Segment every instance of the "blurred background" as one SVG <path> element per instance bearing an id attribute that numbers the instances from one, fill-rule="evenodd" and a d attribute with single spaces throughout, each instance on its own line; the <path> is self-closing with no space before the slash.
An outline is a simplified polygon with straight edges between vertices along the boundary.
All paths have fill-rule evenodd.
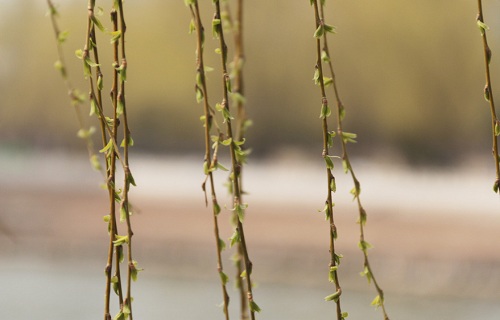
<path id="1" fill-rule="evenodd" d="M 500 223 L 498 196 L 491 191 L 495 169 L 491 158 L 490 113 L 482 94 L 484 86 L 483 46 L 476 23 L 477 5 L 470 1 L 327 1 L 327 22 L 336 26 L 338 33 L 329 38 L 341 97 L 346 107 L 345 131 L 358 133 L 358 143 L 349 145 L 350 155 L 362 185 L 362 200 L 368 213 L 367 238 L 375 247 L 371 252 L 376 275 L 386 292 L 387 308 L 393 319 L 496 319 L 500 311 L 500 260 L 496 244 Z M 39 317 L 87 319 L 101 314 L 107 234 L 105 224 L 99 224 L 106 212 L 106 195 L 98 186 L 102 179 L 87 162 L 84 142 L 76 137 L 78 124 L 59 73 L 52 67 L 58 56 L 45 1 L 0 0 L 0 265 L 0 314 L 9 319 L 28 319 L 34 312 Z M 318 210 L 324 202 L 324 168 L 321 156 L 320 95 L 312 80 L 315 65 L 314 16 L 308 1 L 272 0 L 247 3 L 245 23 L 245 94 L 249 116 L 253 121 L 245 144 L 253 149 L 245 178 L 248 200 L 247 232 L 258 286 L 255 295 L 264 319 L 330 319 L 334 308 L 322 299 L 334 289 L 327 283 L 328 227 Z M 131 192 L 141 213 L 134 217 L 137 259 L 146 271 L 139 275 L 136 292 L 135 318 L 218 319 L 221 313 L 215 306 L 220 302 L 211 229 L 210 211 L 204 208 L 202 185 L 203 132 L 199 119 L 203 108 L 194 101 L 195 37 L 188 34 L 190 14 L 183 1 L 126 1 L 127 28 L 127 105 L 134 142 L 130 162 L 138 187 Z M 354 320 L 379 317 L 370 305 L 375 293 L 358 274 L 362 270 L 361 253 L 357 247 L 356 208 L 349 195 L 352 183 L 339 169 L 336 206 L 340 251 L 345 257 L 340 275 L 343 283 L 345 308 Z M 84 47 L 87 1 L 57 1 L 60 29 L 70 31 L 64 47 L 71 83 L 83 93 L 88 91 L 81 64 L 73 52 Z M 205 15 L 207 64 L 216 70 L 208 75 L 212 105 L 219 100 L 219 56 L 212 54 L 217 46 L 210 36 L 211 1 L 201 6 Z M 494 14 L 500 9 L 500 2 L 487 2 L 485 8 L 492 59 L 493 85 L 500 83 L 496 53 L 500 51 L 500 23 Z M 109 35 L 100 38 L 101 54 L 107 51 Z M 108 3 L 97 3 L 105 9 L 101 20 L 107 24 Z M 221 173 L 219 195 L 223 197 L 225 176 Z M 223 226 L 223 237 L 229 238 L 231 229 Z M 228 251 L 225 264 L 231 269 Z"/>

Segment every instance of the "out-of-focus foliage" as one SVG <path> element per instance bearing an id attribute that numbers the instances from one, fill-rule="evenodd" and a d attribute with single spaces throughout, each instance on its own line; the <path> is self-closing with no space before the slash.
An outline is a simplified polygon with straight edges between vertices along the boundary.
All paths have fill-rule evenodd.
<path id="1" fill-rule="evenodd" d="M 358 0 L 328 2 L 326 15 L 337 30 L 330 43 L 340 89 L 346 109 L 345 130 L 358 133 L 357 144 L 350 147 L 355 154 L 394 151 L 400 151 L 413 162 L 447 163 L 475 152 L 489 154 L 489 114 L 482 92 L 484 84 L 481 38 L 475 22 L 476 6 L 469 1 L 380 1 Z M 249 130 L 247 143 L 258 154 L 276 152 L 276 146 L 321 150 L 321 135 L 318 129 L 318 103 L 313 103 L 317 93 L 313 81 L 315 58 L 313 41 L 314 26 L 308 1 L 273 0 L 269 1 L 256 1 L 249 5 L 245 22 L 246 42 L 246 93 L 248 112 L 255 125 Z M 152 1 L 128 2 L 128 109 L 136 147 L 158 152 L 201 152 L 202 130 L 198 122 L 203 109 L 195 101 L 193 69 L 195 64 L 194 38 L 188 35 L 190 15 L 183 1 Z M 52 31 L 42 1 L 27 0 L 5 5 L 0 14 L 0 146 L 83 147 L 76 137 L 77 123 L 58 73 L 53 67 L 56 55 Z M 65 45 L 70 75 L 75 86 L 87 92 L 80 61 L 74 55 L 74 51 L 83 47 L 87 3 L 59 1 L 60 25 L 71 32 Z M 486 16 L 493 55 L 492 68 L 496 71 L 500 24 L 492 17 Z M 213 54 L 216 44 L 207 33 L 207 65 L 219 69 L 218 55 Z M 221 98 L 214 96 L 221 81 L 216 72 L 207 74 L 214 93 L 209 99 L 213 106 Z M 101 38 L 98 46 L 110 46 L 108 38 Z M 492 84 L 500 83 L 497 75 Z M 112 67 L 106 60 L 102 65 Z"/>

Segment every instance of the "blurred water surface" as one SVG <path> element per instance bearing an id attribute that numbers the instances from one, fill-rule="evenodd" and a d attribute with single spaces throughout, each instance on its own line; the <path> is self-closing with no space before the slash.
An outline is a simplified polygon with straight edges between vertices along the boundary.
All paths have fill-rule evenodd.
<path id="1" fill-rule="evenodd" d="M 500 260 L 495 252 L 495 231 L 500 223 L 498 215 L 498 197 L 490 190 L 491 170 L 480 162 L 468 167 L 437 171 L 417 171 L 397 165 L 385 166 L 374 159 L 372 164 L 360 163 L 358 175 L 362 182 L 365 207 L 369 213 L 368 234 L 375 247 L 371 254 L 378 278 L 385 290 L 388 310 L 392 319 L 497 319 L 500 312 Z M 106 232 L 102 217 L 106 209 L 105 192 L 99 189 L 100 174 L 92 171 L 84 156 L 61 153 L 18 152 L 0 155 L 0 191 L 2 228 L 0 251 L 0 317 L 7 319 L 87 319 L 99 317 L 103 309 Z M 131 164 L 138 186 L 130 193 L 142 211 L 133 217 L 136 257 L 145 270 L 133 286 L 135 319 L 219 319 L 221 298 L 213 253 L 210 216 L 204 205 L 200 186 L 203 176 L 199 158 L 143 156 L 134 158 Z M 247 165 L 245 182 L 250 206 L 246 222 L 257 284 L 254 295 L 262 310 L 261 319 L 332 319 L 334 310 L 333 305 L 322 300 L 333 289 L 327 281 L 327 234 L 323 218 L 316 213 L 322 202 L 323 163 L 305 155 L 295 155 Z M 361 268 L 356 242 L 355 210 L 349 194 L 350 182 L 344 175 L 338 175 L 337 209 L 340 247 L 345 256 L 341 268 L 344 295 L 341 303 L 352 319 L 371 319 L 381 317 L 370 305 L 375 293 L 358 274 Z M 230 289 L 233 297 L 232 312 L 236 318 L 237 301 L 235 291 Z M 227 270 L 232 270 L 228 252 L 225 258 Z"/>

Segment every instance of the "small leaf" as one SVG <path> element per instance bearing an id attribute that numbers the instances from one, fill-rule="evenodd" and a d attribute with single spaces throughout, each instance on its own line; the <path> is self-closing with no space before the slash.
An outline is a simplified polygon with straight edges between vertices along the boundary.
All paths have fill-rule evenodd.
<path id="1" fill-rule="evenodd" d="M 336 27 L 331 25 L 325 24 L 323 25 L 324 31 L 332 33 L 336 33 Z"/>
<path id="2" fill-rule="evenodd" d="M 229 277 L 222 271 L 219 272 L 219 273 L 221 280 L 222 284 L 225 285 L 229 282 Z"/>
<path id="3" fill-rule="evenodd" d="M 329 77 L 323 77 L 323 83 L 325 87 L 326 87 L 332 84 L 333 83 L 333 79 Z"/>
<path id="4" fill-rule="evenodd" d="M 332 192 L 336 192 L 336 184 L 335 177 L 332 177 L 330 181 L 330 188 Z"/>
<path id="5" fill-rule="evenodd" d="M 122 31 L 121 30 L 118 30 L 110 32 L 111 38 L 110 43 L 114 43 L 120 39 L 122 34 Z"/>
<path id="6" fill-rule="evenodd" d="M 337 265 L 340 265 L 341 260 L 343 257 L 343 255 L 341 254 L 335 254 L 334 257 L 334 259 Z"/>
<path id="7" fill-rule="evenodd" d="M 215 201 L 213 207 L 214 205 L 214 209 L 215 215 L 217 215 L 221 212 L 221 208 L 219 204 L 217 204 L 219 203 Z"/>
<path id="8" fill-rule="evenodd" d="M 327 50 L 322 50 L 321 54 L 321 58 L 323 62 L 327 63 L 330 62 L 330 59 L 327 52 L 325 51 Z"/>
<path id="9" fill-rule="evenodd" d="M 120 222 L 122 222 L 126 221 L 127 217 L 127 212 L 124 205 L 122 205 L 120 209 Z"/>
<path id="10" fill-rule="evenodd" d="M 341 122 L 343 119 L 344 121 L 345 116 L 346 112 L 345 114 L 345 109 L 343 105 L 341 103 L 339 106 L 339 113 Z"/>
<path id="11" fill-rule="evenodd" d="M 364 208 L 362 207 L 360 207 L 359 213 L 359 217 L 357 223 L 362 224 L 360 225 L 365 226 L 366 224 L 367 218 L 367 214 Z"/>
<path id="12" fill-rule="evenodd" d="M 130 315 L 131 312 L 129 304 L 124 304 L 122 310 L 126 318 Z"/>
<path id="13" fill-rule="evenodd" d="M 329 275 L 329 282 L 334 282 L 336 278 L 336 271 L 338 270 L 338 266 L 332 266 L 331 268 L 330 266 Z"/>
<path id="14" fill-rule="evenodd" d="M 368 268 L 369 267 L 365 266 L 363 271 L 361 272 L 360 273 L 361 276 L 366 277 L 369 284 L 371 283 L 372 277 L 371 273 Z"/>
<path id="15" fill-rule="evenodd" d="M 77 49 L 75 52 L 76 57 L 79 59 L 83 59 L 83 50 L 81 49 Z"/>
<path id="16" fill-rule="evenodd" d="M 113 287 L 113 291 L 114 291 L 116 295 L 119 295 L 119 287 L 118 278 L 117 276 L 113 276 L 111 279 L 112 287 Z"/>
<path id="17" fill-rule="evenodd" d="M 91 15 L 91 19 L 94 24 L 100 31 L 104 32 L 105 30 L 104 26 L 102 24 L 99 19 L 96 18 L 95 15 Z"/>
<path id="18" fill-rule="evenodd" d="M 324 159 L 326 163 L 327 168 L 331 170 L 334 169 L 334 165 L 333 161 L 330 156 L 325 156 Z"/>
<path id="19" fill-rule="evenodd" d="M 484 96 L 485 100 L 489 102 L 490 100 L 491 94 L 490 89 L 487 83 L 484 88 Z"/>
<path id="20" fill-rule="evenodd" d="M 90 101 L 90 111 L 89 116 L 91 116 L 95 114 L 99 114 L 99 110 L 97 104 L 97 102 L 93 97 Z"/>
<path id="21" fill-rule="evenodd" d="M 261 310 L 259 306 L 252 300 L 249 305 L 250 306 L 250 310 L 253 312 L 261 312 Z"/>
<path id="22" fill-rule="evenodd" d="M 221 169 L 222 171 L 226 171 L 226 172 L 230 170 L 228 169 L 221 164 L 219 163 L 221 162 L 217 162 L 216 167 L 217 169 Z"/>
<path id="23" fill-rule="evenodd" d="M 128 235 L 124 236 L 116 235 L 115 237 L 116 240 L 113 241 L 113 244 L 116 246 L 120 246 L 125 243 L 129 244 L 128 243 L 129 240 Z"/>
<path id="24" fill-rule="evenodd" d="M 356 143 L 357 134 L 353 133 L 346 132 L 342 132 L 342 134 L 341 134 L 344 141 L 345 142 Z"/>
<path id="25" fill-rule="evenodd" d="M 125 257 L 124 256 L 123 246 L 121 245 L 119 246 L 117 246 L 116 249 L 118 256 L 118 260 L 121 264 L 123 262 Z"/>
<path id="26" fill-rule="evenodd" d="M 350 192 L 353 196 L 353 200 L 357 198 L 360 194 L 361 191 L 360 188 L 355 186 L 356 187 L 353 187 L 350 191 Z"/>
<path id="27" fill-rule="evenodd" d="M 220 238 L 219 239 L 219 247 L 221 252 L 226 249 L 226 245 L 225 241 Z"/>
<path id="28" fill-rule="evenodd" d="M 383 297 L 382 299 L 380 295 L 377 295 L 373 300 L 371 303 L 372 306 L 375 306 L 376 309 L 382 305 L 383 303 Z"/>
<path id="29" fill-rule="evenodd" d="M 108 152 L 111 148 L 112 149 L 113 144 L 113 140 L 109 140 L 109 141 L 106 146 L 102 148 L 99 152 L 102 153 Z"/>
<path id="30" fill-rule="evenodd" d="M 243 270 L 240 275 L 240 278 L 246 278 L 247 276 L 247 271 L 245 270 Z"/>
<path id="31" fill-rule="evenodd" d="M 133 281 L 137 281 L 137 276 L 139 271 L 143 271 L 145 269 L 139 268 L 137 268 L 137 261 L 133 260 L 132 261 L 131 265 L 130 263 L 129 265 L 131 277 Z"/>
<path id="32" fill-rule="evenodd" d="M 485 31 L 488 30 L 489 30 L 489 28 L 484 22 L 479 19 L 477 19 L 477 24 L 479 28 L 482 35 L 484 35 Z"/>
<path id="33" fill-rule="evenodd" d="M 67 39 L 69 35 L 69 31 L 61 31 L 63 32 L 59 32 L 58 36 L 57 34 L 57 39 L 60 44 L 64 43 Z"/>
<path id="34" fill-rule="evenodd" d="M 212 30 L 213 36 L 214 38 L 218 38 L 219 36 L 221 21 L 222 20 L 214 18 L 212 21 Z"/>
<path id="35" fill-rule="evenodd" d="M 113 319 L 114 320 L 126 320 L 125 316 L 121 310 Z"/>
<path id="36" fill-rule="evenodd" d="M 188 33 L 191 34 L 196 30 L 196 26 L 194 21 L 192 18 L 189 25 L 189 29 Z"/>
<path id="37" fill-rule="evenodd" d="M 315 84 L 315 85 L 319 85 L 320 84 L 319 79 L 320 74 L 319 73 L 319 68 L 317 67 L 316 66 L 315 71 L 313 76 L 313 80 Z"/>
<path id="38" fill-rule="evenodd" d="M 98 159 L 97 155 L 93 154 L 90 158 L 90 164 L 94 170 L 99 171 L 101 171 L 102 167 L 101 168 L 101 163 L 99 161 L 99 157 Z"/>
<path id="39" fill-rule="evenodd" d="M 131 146 L 135 145 L 134 144 L 134 141 L 130 135 L 128 137 L 128 144 L 126 145 Z M 121 147 L 125 147 L 125 139 L 123 139 L 120 145 Z"/>
<path id="40" fill-rule="evenodd" d="M 366 241 L 362 240 L 358 243 L 358 246 L 361 250 L 365 252 L 369 249 L 372 248 L 372 245 Z"/>
<path id="41" fill-rule="evenodd" d="M 195 87 L 196 100 L 198 104 L 199 103 L 204 99 L 204 95 L 202 90 L 197 84 Z"/>
<path id="42" fill-rule="evenodd" d="M 336 292 L 332 294 L 325 297 L 324 300 L 327 301 L 333 301 L 337 302 L 341 294 L 341 291 L 336 291 Z"/>
<path id="43" fill-rule="evenodd" d="M 316 38 L 321 38 L 323 36 L 325 28 L 324 30 L 324 28 L 322 24 L 320 24 L 315 31 L 313 36 Z"/>
<path id="44" fill-rule="evenodd" d="M 80 129 L 77 133 L 77 135 L 79 138 L 86 139 L 92 136 L 95 132 L 95 127 L 90 127 L 88 130 L 84 129 Z"/>
<path id="45" fill-rule="evenodd" d="M 327 103 L 323 103 L 321 109 L 320 118 L 323 119 L 324 119 L 330 116 L 331 115 L 331 111 Z"/>
<path id="46" fill-rule="evenodd" d="M 349 167 L 350 167 L 346 159 L 343 159 L 342 162 L 342 164 L 344 172 L 345 173 L 347 174 L 349 171 Z"/>
<path id="47" fill-rule="evenodd" d="M 230 247 L 231 247 L 235 244 L 239 242 L 240 242 L 240 235 L 238 231 L 239 230 L 235 230 L 232 236 L 229 238 L 230 242 Z"/>
<path id="48" fill-rule="evenodd" d="M 94 62 L 88 57 L 87 56 L 84 60 L 87 65 L 93 68 L 98 67 L 101 65 Z"/>
<path id="49" fill-rule="evenodd" d="M 229 146 L 231 144 L 232 140 L 232 138 L 229 138 L 224 140 L 220 143 L 225 146 Z"/>
<path id="50" fill-rule="evenodd" d="M 235 210 L 239 219 L 240 222 L 243 222 L 245 213 L 245 209 L 249 206 L 246 204 L 240 204 L 236 206 Z"/>

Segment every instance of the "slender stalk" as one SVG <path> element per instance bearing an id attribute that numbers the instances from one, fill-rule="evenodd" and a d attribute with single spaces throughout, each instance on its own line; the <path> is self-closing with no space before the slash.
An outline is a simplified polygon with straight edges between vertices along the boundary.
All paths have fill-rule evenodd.
<path id="1" fill-rule="evenodd" d="M 233 100 L 233 107 L 237 110 L 236 123 L 236 141 L 243 141 L 245 138 L 246 131 L 251 122 L 247 117 L 245 105 L 244 92 L 244 79 L 243 75 L 244 57 L 243 24 L 243 0 L 237 0 L 235 19 L 232 18 L 228 2 L 225 3 L 225 10 L 227 14 L 227 18 L 233 34 L 234 44 L 234 54 L 232 64 L 231 78 L 232 82 L 232 91 L 238 98 Z M 247 319 L 248 311 L 248 307 L 247 298 L 245 293 L 246 287 L 243 279 L 239 276 L 244 269 L 243 260 L 242 262 L 243 250 L 241 244 L 237 244 L 237 255 L 235 262 L 237 269 L 236 281 L 240 294 L 240 311 L 241 319 Z M 239 178 L 240 182 L 240 186 L 243 186 L 243 164 L 240 169 L 240 173 Z"/>
<path id="2" fill-rule="evenodd" d="M 115 48 L 115 56 L 116 60 L 115 77 L 120 76 L 119 87 L 117 98 L 117 109 L 121 105 L 122 110 L 123 136 L 123 156 L 124 184 L 123 195 L 121 201 L 121 210 L 123 217 L 126 220 L 128 241 L 127 248 L 128 263 L 127 284 L 127 290 L 126 297 L 122 304 L 128 307 L 128 314 L 131 320 L 133 320 L 131 288 L 131 281 L 138 270 L 132 254 L 132 241 L 133 233 L 131 225 L 129 196 L 130 184 L 135 185 L 129 166 L 129 147 L 133 145 L 128 122 L 125 94 L 126 71 L 128 66 L 127 62 L 125 45 L 126 25 L 124 15 L 123 0 L 118 0 L 119 18 L 119 22 L 120 30 L 115 25 L 115 31 L 120 31 L 121 63 L 118 68 L 118 41 L 116 41 Z"/>
<path id="3" fill-rule="evenodd" d="M 202 91 L 204 112 L 205 154 L 204 161 L 205 173 L 209 181 L 212 204 L 214 235 L 216 244 L 217 258 L 217 270 L 220 276 L 221 282 L 221 287 L 223 298 L 223 310 L 226 320 L 229 320 L 229 297 L 226 286 L 227 280 L 227 276 L 224 272 L 221 253 L 224 248 L 223 242 L 220 238 L 219 230 L 218 215 L 220 211 L 220 207 L 217 201 L 213 173 L 217 165 L 217 148 L 214 152 L 213 159 L 211 153 L 211 130 L 214 117 L 214 112 L 210 107 L 205 74 L 204 59 L 204 49 L 203 45 L 204 37 L 204 28 L 201 21 L 198 1 L 196 0 L 189 6 L 195 26 L 197 37 L 197 75 L 198 81 L 197 86 Z M 203 184 L 203 188 L 206 193 L 206 180 Z M 208 201 L 206 198 L 206 204 L 208 207 Z"/>
<path id="4" fill-rule="evenodd" d="M 332 195 L 335 190 L 335 179 L 332 172 L 333 164 L 329 152 L 331 137 L 328 126 L 328 118 L 330 114 L 325 88 L 324 75 L 321 54 L 321 37 L 325 32 L 325 24 L 320 15 L 318 0 L 313 0 L 312 2 L 314 9 L 316 28 L 315 36 L 316 38 L 316 66 L 315 79 L 320 86 L 321 94 L 321 100 L 322 104 L 320 117 L 322 121 L 323 149 L 322 154 L 326 164 L 327 186 L 327 198 L 325 202 L 325 209 L 326 217 L 329 222 L 329 233 L 330 255 L 329 271 L 330 279 L 334 284 L 336 289 L 335 293 L 325 298 L 325 300 L 333 300 L 336 304 L 336 314 L 338 320 L 342 320 L 343 316 L 341 308 L 340 299 L 342 292 L 338 275 L 338 270 L 339 257 L 336 253 L 335 248 L 335 241 L 337 234 L 337 229 L 334 221 L 333 212 L 333 202 Z"/>
<path id="5" fill-rule="evenodd" d="M 478 0 L 478 14 L 476 20 L 481 32 L 484 52 L 485 72 L 486 84 L 484 90 L 485 99 L 489 102 L 491 115 L 492 137 L 492 152 L 495 163 L 496 175 L 496 179 L 493 188 L 494 191 L 498 193 L 500 186 L 500 169 L 498 143 L 497 137 L 500 133 L 500 122 L 497 117 L 492 88 L 490 72 L 491 52 L 488 44 L 486 32 L 488 28 L 484 22 L 484 18 L 482 5 L 482 1 Z"/>
<path id="6" fill-rule="evenodd" d="M 58 59 L 55 64 L 55 66 L 60 72 L 67 90 L 71 103 L 74 108 L 79 127 L 78 136 L 85 140 L 87 150 L 90 162 L 92 166 L 95 170 L 100 171 L 104 175 L 96 154 L 91 136 L 94 129 L 87 126 L 83 117 L 80 107 L 84 101 L 84 97 L 73 86 L 68 75 L 67 65 L 62 44 L 66 41 L 67 32 L 61 32 L 57 20 L 58 12 L 51 0 L 47 0 L 47 4 L 49 9 L 52 27 L 55 35 L 57 49 Z"/>
<path id="7" fill-rule="evenodd" d="M 357 203 L 359 216 L 358 221 L 360 228 L 360 248 L 362 249 L 364 260 L 364 270 L 361 275 L 366 276 L 370 283 L 372 279 L 378 295 L 375 301 L 377 307 L 381 307 L 383 314 L 385 320 L 390 320 L 386 312 L 384 301 L 384 294 L 375 277 L 369 262 L 367 250 L 367 241 L 365 240 L 364 229 L 367 217 L 366 212 L 362 205 L 360 197 L 361 188 L 360 187 L 360 183 L 356 176 L 349 158 L 347 148 L 347 141 L 349 140 L 344 138 L 343 125 L 343 121 L 345 114 L 344 106 L 341 100 L 337 85 L 336 78 L 331 57 L 326 34 L 323 37 L 323 60 L 328 66 L 329 71 L 332 78 L 332 86 L 336 100 L 337 120 L 337 135 L 341 138 L 342 156 L 343 165 L 345 170 L 349 171 L 354 184 L 354 188 L 352 192 L 354 194 Z M 320 5 L 320 17 L 324 22 L 324 6 Z"/>
<path id="8" fill-rule="evenodd" d="M 246 286 L 248 303 L 251 319 L 255 320 L 255 313 L 261 310 L 254 301 L 252 289 L 251 275 L 252 271 L 252 263 L 249 257 L 248 249 L 246 242 L 243 224 L 244 211 L 247 205 L 242 202 L 242 193 L 240 177 L 242 164 L 241 162 L 242 156 L 246 155 L 241 149 L 242 141 L 238 141 L 233 133 L 232 122 L 232 116 L 225 117 L 226 127 L 226 133 L 229 143 L 232 168 L 232 174 L 233 208 L 237 215 L 237 220 L 235 232 L 238 236 L 241 247 L 245 267 L 244 274 L 244 278 L 246 278 Z M 230 79 L 227 68 L 227 46 L 224 37 L 224 32 L 221 22 L 221 8 L 219 0 L 214 0 L 215 12 L 213 22 L 214 30 L 219 39 L 221 57 L 223 97 L 221 105 L 224 112 L 230 116 L 229 101 L 229 97 Z"/>

